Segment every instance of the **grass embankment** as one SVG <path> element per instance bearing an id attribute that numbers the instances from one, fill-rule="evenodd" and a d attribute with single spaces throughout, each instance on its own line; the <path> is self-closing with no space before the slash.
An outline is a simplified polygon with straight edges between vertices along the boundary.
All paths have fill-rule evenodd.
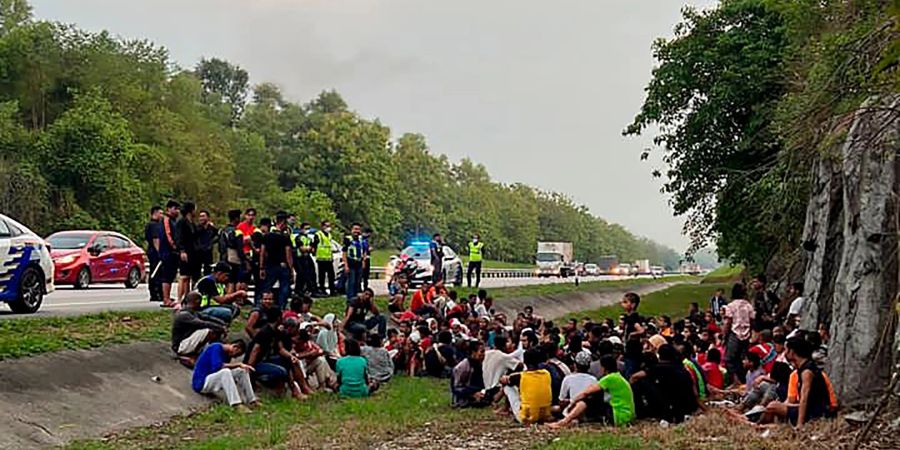
<path id="1" fill-rule="evenodd" d="M 169 339 L 171 324 L 171 312 L 167 310 L 152 311 L 112 312 L 71 317 L 6 319 L 0 321 L 0 359 L 16 358 L 69 349 L 89 349 L 115 344 L 143 341 L 163 341 Z M 490 289 L 490 294 L 496 299 L 549 295 L 578 291 L 587 292 L 611 288 L 642 285 L 656 282 L 649 279 L 583 282 L 577 288 L 573 283 L 537 285 Z M 342 317 L 346 303 L 342 296 L 317 300 L 312 311 L 317 314 L 335 313 Z M 462 288 L 457 290 L 462 295 L 473 293 L 476 289 Z M 232 326 L 233 332 L 242 329 L 242 318 Z M 382 296 L 378 301 L 379 307 L 386 311 L 386 301 Z M 677 281 L 684 278 L 671 278 Z M 242 317 L 247 315 L 246 310 Z"/>
<path id="2" fill-rule="evenodd" d="M 742 265 L 723 265 L 706 275 L 701 282 L 704 284 L 713 284 L 732 283 L 740 281 L 745 276 L 746 268 Z"/>
<path id="3" fill-rule="evenodd" d="M 655 316 L 666 315 L 675 320 L 686 316 L 691 303 L 696 301 L 702 310 L 707 307 L 708 300 L 718 288 L 730 288 L 727 284 L 682 284 L 642 296 L 638 312 L 643 316 Z M 608 318 L 616 320 L 624 312 L 619 305 L 611 305 L 598 309 L 578 312 L 570 314 L 566 318 L 578 318 L 589 317 L 595 321 Z"/>
<path id="4" fill-rule="evenodd" d="M 462 448 L 574 450 L 603 449 L 712 449 L 725 447 L 738 449 L 783 448 L 796 444 L 797 436 L 788 429 L 777 431 L 766 440 L 750 427 L 738 426 L 714 412 L 683 425 L 662 428 L 650 420 L 619 431 L 597 426 L 582 426 L 562 432 L 551 432 L 542 427 L 522 428 L 508 418 L 499 418 L 484 410 L 458 410 L 450 407 L 447 380 L 396 377 L 371 398 L 363 400 L 341 400 L 333 394 L 318 393 L 306 402 L 267 397 L 261 410 L 249 415 L 237 413 L 222 404 L 197 414 L 174 419 L 164 426 L 141 428 L 102 440 L 83 441 L 68 446 L 73 450 L 92 450 L 129 448 L 154 449 L 366 448 L 415 449 Z M 715 286 L 680 285 L 645 296 L 641 308 L 647 315 L 669 313 L 676 316 L 684 312 L 690 303 L 706 297 Z M 617 317 L 622 309 L 613 306 L 576 315 L 597 317 Z"/>

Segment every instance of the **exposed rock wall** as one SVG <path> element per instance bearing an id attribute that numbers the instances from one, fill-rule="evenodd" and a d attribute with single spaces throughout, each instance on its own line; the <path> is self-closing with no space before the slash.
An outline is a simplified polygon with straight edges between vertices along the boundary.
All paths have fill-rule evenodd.
<path id="1" fill-rule="evenodd" d="M 900 95 L 886 99 L 870 99 L 856 114 L 839 155 L 824 155 L 817 164 L 815 182 L 804 232 L 804 246 L 810 253 L 805 276 L 809 298 L 804 319 L 804 329 L 813 330 L 818 322 L 830 323 L 829 374 L 842 401 L 850 405 L 862 403 L 884 388 L 890 375 L 894 354 L 896 323 L 895 299 L 898 288 L 897 222 L 900 163 L 898 156 L 900 132 Z"/>

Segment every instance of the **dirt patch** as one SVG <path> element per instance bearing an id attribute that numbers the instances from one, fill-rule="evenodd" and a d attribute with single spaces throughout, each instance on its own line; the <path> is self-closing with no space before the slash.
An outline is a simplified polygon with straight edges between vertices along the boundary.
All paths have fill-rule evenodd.
<path id="1" fill-rule="evenodd" d="M 377 450 L 498 450 L 523 449 L 530 448 L 541 443 L 547 443 L 559 434 L 541 426 L 523 427 L 515 423 L 509 418 L 494 417 L 489 419 L 451 424 L 435 423 L 427 423 L 422 427 L 390 439 L 373 448 Z"/>

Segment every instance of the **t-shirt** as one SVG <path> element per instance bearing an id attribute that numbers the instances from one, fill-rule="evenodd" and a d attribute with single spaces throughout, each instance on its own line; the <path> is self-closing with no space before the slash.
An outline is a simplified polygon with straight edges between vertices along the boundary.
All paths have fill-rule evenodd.
<path id="1" fill-rule="evenodd" d="M 163 220 L 156 229 L 160 243 L 160 248 L 159 252 L 161 257 L 165 258 L 175 250 L 174 246 L 176 233 L 176 224 L 175 220 L 169 217 L 164 217 Z"/>
<path id="2" fill-rule="evenodd" d="M 794 299 L 790 305 L 788 313 L 790 315 L 799 316 L 801 312 L 803 306 L 804 298 L 802 297 L 798 297 Z"/>
<path id="3" fill-rule="evenodd" d="M 559 400 L 570 400 L 589 387 L 597 382 L 597 378 L 589 373 L 572 373 L 563 379 L 559 395 Z"/>
<path id="4" fill-rule="evenodd" d="M 263 243 L 265 247 L 265 261 L 266 267 L 276 267 L 286 263 L 286 254 L 285 249 L 290 247 L 291 243 L 289 237 L 284 233 L 275 229 L 266 234 Z"/>
<path id="5" fill-rule="evenodd" d="M 369 368 L 370 376 L 376 381 L 381 383 L 389 381 L 392 377 L 394 372 L 394 365 L 390 354 L 387 349 L 379 347 L 377 348 L 368 346 L 364 346 L 361 350 L 362 356 L 367 359 Z"/>
<path id="6" fill-rule="evenodd" d="M 413 293 L 410 305 L 410 311 L 414 312 L 425 306 L 426 302 L 426 297 L 421 290 L 417 290 Z"/>
<path id="7" fill-rule="evenodd" d="M 245 221 L 243 221 L 238 224 L 236 228 L 242 233 L 243 238 L 252 236 L 254 232 L 257 228 L 252 224 Z M 245 254 L 251 253 L 252 247 L 249 240 L 243 245 L 243 250 Z"/>
<path id="8" fill-rule="evenodd" d="M 598 381 L 598 385 L 602 388 L 605 393 L 604 398 L 611 407 L 613 411 L 615 425 L 620 426 L 625 425 L 633 421 L 635 416 L 635 409 L 633 393 L 630 384 L 617 372 L 605 375 Z"/>
<path id="9" fill-rule="evenodd" d="M 260 354 L 257 362 L 264 360 L 269 356 L 277 352 L 277 344 L 279 341 L 290 344 L 290 339 L 285 337 L 282 333 L 277 330 L 273 325 L 270 324 L 263 327 L 259 330 L 251 341 L 244 356 L 243 363 L 249 363 L 249 359 L 254 349 L 258 346 L 260 347 Z"/>
<path id="10" fill-rule="evenodd" d="M 686 415 L 693 413 L 698 407 L 698 401 L 694 393 L 693 380 L 685 367 L 680 363 L 660 363 L 648 370 L 648 381 L 654 384 L 660 398 L 660 404 L 656 405 L 659 409 L 652 412 L 660 418 L 672 422 L 680 423 Z"/>
<path id="11" fill-rule="evenodd" d="M 211 275 L 207 275 L 200 279 L 194 288 L 203 296 L 210 298 L 210 305 L 218 305 L 214 298 L 220 295 L 224 292 L 224 285 L 219 285 Z"/>
<path id="12" fill-rule="evenodd" d="M 350 302 L 349 307 L 353 309 L 348 320 L 348 322 L 364 323 L 371 308 L 371 300 L 365 301 L 355 296 Z"/>
<path id="13" fill-rule="evenodd" d="M 706 378 L 706 381 L 709 385 L 718 389 L 723 389 L 725 382 L 724 374 L 720 365 L 712 362 L 705 362 L 701 366 Z"/>
<path id="14" fill-rule="evenodd" d="M 753 307 L 746 299 L 736 299 L 725 306 L 725 310 L 724 317 L 732 319 L 732 324 L 731 329 L 740 340 L 749 340 L 751 333 L 751 321 L 755 316 L 755 312 Z"/>
<path id="15" fill-rule="evenodd" d="M 366 377 L 368 363 L 366 358 L 359 356 L 345 356 L 336 361 L 335 371 L 340 380 L 339 392 L 341 396 L 357 398 L 369 396 L 369 392 L 365 377 Z"/>
<path id="16" fill-rule="evenodd" d="M 192 387 L 195 392 L 201 392 L 208 376 L 221 370 L 230 359 L 221 343 L 210 343 L 203 351 L 198 358 L 193 369 L 192 380 Z"/>
<path id="17" fill-rule="evenodd" d="M 159 256 L 153 244 L 154 239 L 158 238 L 159 234 L 160 223 L 157 221 L 149 221 L 145 226 L 144 234 L 145 240 L 147 244 L 147 251 L 148 257 L 154 258 Z M 153 269 L 151 266 L 151 270 Z"/>
<path id="18" fill-rule="evenodd" d="M 632 312 L 631 314 L 625 316 L 624 321 L 625 325 L 625 329 L 626 335 L 630 335 L 636 331 L 636 325 L 644 322 L 643 318 L 636 312 Z"/>
<path id="19" fill-rule="evenodd" d="M 196 236 L 196 226 L 190 221 L 182 217 L 176 224 L 177 233 L 176 234 L 176 242 L 179 251 L 185 252 L 191 255 L 195 253 L 197 249 Z"/>
<path id="20" fill-rule="evenodd" d="M 442 262 L 443 258 L 443 245 L 435 241 L 432 241 L 429 246 L 430 247 L 431 255 L 432 262 L 436 265 L 438 265 Z"/>

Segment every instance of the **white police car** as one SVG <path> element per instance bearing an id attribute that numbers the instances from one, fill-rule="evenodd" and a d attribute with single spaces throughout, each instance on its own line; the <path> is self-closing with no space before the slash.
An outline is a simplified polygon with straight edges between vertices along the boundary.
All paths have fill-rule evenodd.
<path id="1" fill-rule="evenodd" d="M 35 313 L 40 307 L 45 295 L 54 290 L 54 266 L 47 245 L 43 239 L 19 223 L 0 213 L 0 301 L 8 304 L 14 313 Z"/>

